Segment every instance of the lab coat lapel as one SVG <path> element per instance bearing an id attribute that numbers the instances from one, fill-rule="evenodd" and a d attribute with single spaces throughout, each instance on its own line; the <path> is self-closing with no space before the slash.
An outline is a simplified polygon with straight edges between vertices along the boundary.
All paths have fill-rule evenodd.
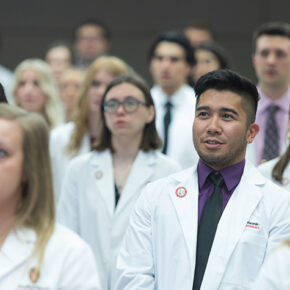
<path id="1" fill-rule="evenodd" d="M 114 190 L 114 182 L 113 169 L 112 156 L 109 150 L 102 152 L 97 152 L 93 154 L 90 163 L 90 173 L 94 181 L 94 185 L 96 186 L 96 194 L 100 194 L 108 211 L 111 217 L 112 215 L 113 217 L 115 201 Z"/>
<path id="2" fill-rule="evenodd" d="M 0 253 L 0 261 L 1 259 L 0 268 L 0 279 L 12 271 L 21 264 L 25 262 L 29 257 L 32 253 L 36 238 L 34 231 L 26 229 L 21 229 L 23 230 L 18 230 L 14 232 L 14 231 L 9 234 L 4 243 Z M 26 274 L 29 275 L 29 273 Z"/>
<path id="3" fill-rule="evenodd" d="M 263 178 L 252 165 L 246 163 L 245 170 L 240 183 L 232 195 L 223 213 L 218 226 L 212 248 L 204 276 L 203 283 L 201 289 L 217 289 L 217 286 L 220 285 L 223 275 L 226 270 L 229 260 L 246 226 L 262 197 L 261 187 L 264 183 Z"/>
<path id="4" fill-rule="evenodd" d="M 151 181 L 152 176 L 154 173 L 154 166 L 156 162 L 156 158 L 154 158 L 154 152 L 145 153 L 145 152 L 140 150 L 137 155 L 131 169 L 124 188 L 118 203 L 116 210 L 116 215 L 125 207 L 130 200 L 134 195 L 138 194 L 138 196 L 146 184 Z"/>
<path id="5" fill-rule="evenodd" d="M 196 243 L 197 227 L 198 213 L 198 182 L 197 171 L 191 168 L 187 170 L 175 175 L 176 181 L 177 181 L 175 186 L 171 188 L 170 196 L 174 206 L 176 210 L 177 215 L 182 228 L 186 243 L 190 262 L 190 265 L 192 265 L 191 271 L 193 274 L 194 268 L 195 255 Z M 182 196 L 182 191 L 180 192 L 180 188 L 185 188 L 187 192 L 185 196 L 181 197 Z M 179 191 L 181 196 L 178 195 Z"/>

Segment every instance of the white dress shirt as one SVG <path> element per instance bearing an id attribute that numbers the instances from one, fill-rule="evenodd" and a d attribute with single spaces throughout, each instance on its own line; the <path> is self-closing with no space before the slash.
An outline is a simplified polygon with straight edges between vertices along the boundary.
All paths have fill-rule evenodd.
<path id="1" fill-rule="evenodd" d="M 196 102 L 194 90 L 188 85 L 184 85 L 170 97 L 159 87 L 155 85 L 151 90 L 151 92 L 155 106 L 156 112 L 156 125 L 158 133 L 162 140 L 164 140 L 164 116 L 166 112 L 166 104 L 169 100 L 172 104 L 171 115 L 171 121 L 169 126 L 167 151 L 167 155 L 177 161 L 184 169 L 192 166 L 198 158 L 198 157 L 193 144 L 192 131 L 192 127 L 195 114 L 195 104 Z"/>

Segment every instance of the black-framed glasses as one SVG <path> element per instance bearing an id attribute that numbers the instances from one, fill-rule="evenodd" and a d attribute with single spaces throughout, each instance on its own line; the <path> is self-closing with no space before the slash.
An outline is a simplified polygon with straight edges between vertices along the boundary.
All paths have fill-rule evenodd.
<path id="1" fill-rule="evenodd" d="M 123 101 L 122 102 L 115 99 L 112 99 L 106 102 L 104 102 L 103 107 L 105 112 L 112 114 L 116 113 L 120 106 L 124 107 L 123 108 L 126 113 L 132 113 L 136 111 L 138 109 L 139 105 L 143 105 L 148 107 L 148 105 L 144 102 L 142 102 L 132 97 L 128 97 L 130 98 L 127 98 Z"/>

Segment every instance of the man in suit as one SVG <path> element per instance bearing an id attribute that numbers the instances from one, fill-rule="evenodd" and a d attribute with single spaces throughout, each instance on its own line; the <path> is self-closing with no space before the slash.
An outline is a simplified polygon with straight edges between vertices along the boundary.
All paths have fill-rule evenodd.
<path id="1" fill-rule="evenodd" d="M 183 35 L 175 31 L 169 31 L 161 34 L 153 41 L 149 52 L 150 66 L 150 70 L 155 84 L 151 90 L 151 93 L 154 101 L 156 112 L 156 126 L 159 134 L 163 142 L 162 152 L 174 159 L 184 168 L 190 167 L 197 159 L 197 155 L 192 145 L 192 133 L 191 129 L 194 115 L 195 101 L 195 96 L 194 91 L 187 83 L 188 76 L 195 61 L 192 48 L 187 38 Z"/>
<path id="2" fill-rule="evenodd" d="M 252 58 L 258 81 L 258 90 L 260 99 L 257 111 L 256 121 L 260 128 L 260 132 L 255 140 L 251 149 L 248 153 L 248 157 L 257 165 L 262 162 L 270 160 L 279 156 L 286 150 L 286 144 L 288 128 L 288 122 L 290 107 L 290 89 L 289 85 L 290 81 L 290 23 L 273 22 L 275 23 L 267 23 L 255 30 L 253 37 L 253 54 Z"/>
<path id="3" fill-rule="evenodd" d="M 116 289 L 162 289 L 183 290 L 249 289 L 253 284 L 269 252 L 290 234 L 290 197 L 288 193 L 261 175 L 253 165 L 245 160 L 247 144 L 251 143 L 259 131 L 259 127 L 255 122 L 258 94 L 256 87 L 248 80 L 229 70 L 217 70 L 202 76 L 198 81 L 195 88 L 197 97 L 193 133 L 194 144 L 199 156 L 199 161 L 195 166 L 152 183 L 145 188 L 131 216 L 130 223 L 117 263 L 119 277 Z"/>

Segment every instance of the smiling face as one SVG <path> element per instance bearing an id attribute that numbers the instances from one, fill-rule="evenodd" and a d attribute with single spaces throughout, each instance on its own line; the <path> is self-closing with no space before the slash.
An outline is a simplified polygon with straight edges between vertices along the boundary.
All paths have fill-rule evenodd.
<path id="1" fill-rule="evenodd" d="M 20 74 L 18 84 L 15 93 L 16 101 L 19 106 L 30 112 L 36 112 L 45 115 L 45 107 L 47 99 L 46 95 L 43 91 L 40 86 L 39 77 L 38 73 L 32 69 L 24 69 Z"/>
<path id="2" fill-rule="evenodd" d="M 245 158 L 246 148 L 247 144 L 252 142 L 259 130 L 258 125 L 254 124 L 247 125 L 247 116 L 242 103 L 242 97 L 237 94 L 230 91 L 219 91 L 211 89 L 204 92 L 200 97 L 196 109 L 195 119 L 193 125 L 193 136 L 194 144 L 199 156 L 203 162 L 212 168 L 218 170 L 238 163 Z"/>
<path id="3" fill-rule="evenodd" d="M 105 112 L 105 123 L 112 135 L 112 138 L 118 138 L 124 136 L 135 139 L 141 139 L 143 134 L 143 130 L 146 124 L 151 122 L 154 117 L 154 110 L 153 106 L 148 107 L 144 105 L 140 104 L 134 112 L 130 113 L 126 113 L 122 105 L 119 106 L 115 113 L 109 113 Z M 110 89 L 106 96 L 105 101 L 116 100 L 122 102 L 125 100 L 131 99 L 140 101 L 141 103 L 145 103 L 145 98 L 143 93 L 140 89 L 133 85 L 129 83 L 122 83 L 117 85 Z"/>
<path id="4" fill-rule="evenodd" d="M 114 76 L 110 73 L 105 70 L 99 70 L 95 75 L 95 76 L 92 81 L 90 88 L 88 89 L 88 93 L 89 109 L 91 113 L 100 113 L 100 108 L 103 96 L 104 93 L 108 85 L 114 78 Z"/>
<path id="5" fill-rule="evenodd" d="M 281 87 L 282 86 L 287 88 L 289 86 L 290 78 L 290 42 L 289 38 L 280 36 L 263 35 L 257 39 L 256 47 L 256 51 L 253 57 L 253 62 L 259 82 L 259 85 L 262 86 Z"/>
<path id="6" fill-rule="evenodd" d="M 22 142 L 23 136 L 22 129 L 17 122 L 4 119 L 0 119 L 0 185 L 0 211 L 8 210 L 14 212 L 18 203 L 20 202 L 22 190 L 23 172 L 23 161 L 24 157 L 23 155 Z"/>

